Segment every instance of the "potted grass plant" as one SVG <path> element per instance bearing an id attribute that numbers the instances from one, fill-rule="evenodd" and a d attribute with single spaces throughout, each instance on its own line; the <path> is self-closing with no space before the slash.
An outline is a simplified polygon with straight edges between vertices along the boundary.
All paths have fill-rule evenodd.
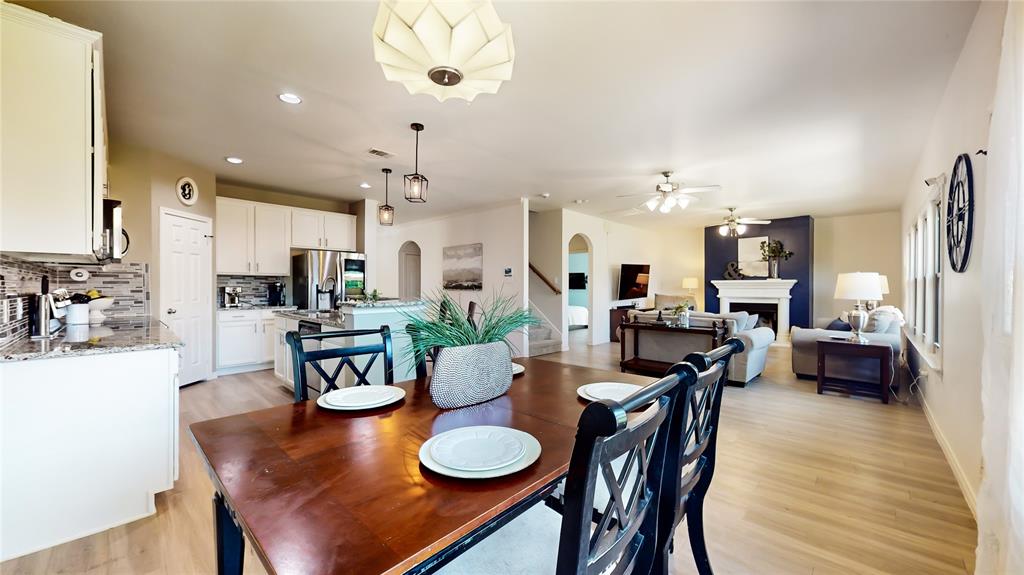
<path id="1" fill-rule="evenodd" d="M 507 338 L 513 332 L 539 322 L 528 310 L 522 309 L 511 297 L 496 297 L 482 305 L 482 311 L 477 318 L 470 319 L 447 292 L 441 291 L 438 295 L 424 299 L 426 306 L 420 313 L 407 312 L 403 314 L 408 323 L 405 330 L 412 340 L 405 360 L 419 363 L 429 356 L 433 358 L 433 372 L 429 388 L 432 399 L 437 406 L 446 409 L 466 406 L 492 399 L 505 393 L 511 385 L 512 377 L 511 355 L 515 351 Z"/>

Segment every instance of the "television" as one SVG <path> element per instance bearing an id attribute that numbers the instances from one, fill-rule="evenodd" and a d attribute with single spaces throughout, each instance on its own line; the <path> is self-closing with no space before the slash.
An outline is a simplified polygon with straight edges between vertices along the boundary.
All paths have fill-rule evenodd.
<path id="1" fill-rule="evenodd" d="M 619 279 L 619 284 L 618 299 L 621 300 L 644 298 L 648 297 L 648 290 L 650 279 L 650 265 L 646 264 L 621 264 Z"/>
<path id="2" fill-rule="evenodd" d="M 587 277 L 586 273 L 578 272 L 569 272 L 569 289 L 579 290 L 583 290 L 587 289 Z"/>

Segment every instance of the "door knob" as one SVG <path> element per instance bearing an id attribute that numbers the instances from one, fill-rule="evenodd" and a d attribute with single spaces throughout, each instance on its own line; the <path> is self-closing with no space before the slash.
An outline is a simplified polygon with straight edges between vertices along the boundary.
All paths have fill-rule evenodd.
<path id="1" fill-rule="evenodd" d="M 176 309 L 172 308 L 168 308 L 167 311 L 168 314 L 174 314 L 178 311 Z"/>

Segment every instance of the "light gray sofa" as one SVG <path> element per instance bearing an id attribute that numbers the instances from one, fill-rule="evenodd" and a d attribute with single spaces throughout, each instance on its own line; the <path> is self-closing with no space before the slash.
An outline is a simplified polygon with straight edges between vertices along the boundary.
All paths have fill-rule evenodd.
<path id="1" fill-rule="evenodd" d="M 743 385 L 760 375 L 764 370 L 769 345 L 776 340 L 774 331 L 767 327 L 757 327 L 745 329 L 749 316 L 745 311 L 726 314 L 715 314 L 699 312 L 690 312 L 690 327 L 711 327 L 714 323 L 725 324 L 726 338 L 736 337 L 742 341 L 745 347 L 743 352 L 733 356 L 729 366 L 728 381 Z M 711 342 L 709 337 L 696 334 L 645 332 L 639 343 L 639 357 L 671 363 L 679 362 L 689 353 L 710 351 Z M 650 322 L 656 320 L 658 311 L 632 311 L 627 315 L 630 321 Z M 633 357 L 633 330 L 624 330 L 624 340 L 625 360 Z M 662 320 L 675 322 L 676 315 L 662 309 Z"/>
<path id="2" fill-rule="evenodd" d="M 817 341 L 835 337 L 848 338 L 852 332 L 816 328 L 812 329 L 808 328 L 793 327 L 791 331 L 792 355 L 792 370 L 798 377 L 817 378 Z M 871 358 L 859 358 L 835 356 L 830 355 L 826 363 L 826 376 L 846 380 L 874 383 L 879 381 L 879 369 L 878 360 Z M 885 343 L 893 347 L 894 359 L 899 357 L 901 346 L 901 337 L 900 328 L 903 321 L 892 321 L 884 332 L 861 332 L 869 342 Z"/>

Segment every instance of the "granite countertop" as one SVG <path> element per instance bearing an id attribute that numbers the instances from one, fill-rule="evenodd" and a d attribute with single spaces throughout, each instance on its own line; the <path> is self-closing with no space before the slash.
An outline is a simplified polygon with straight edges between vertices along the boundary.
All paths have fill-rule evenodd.
<path id="1" fill-rule="evenodd" d="M 254 305 L 246 304 L 239 307 L 234 307 L 230 308 L 224 307 L 218 307 L 217 311 L 231 312 L 246 311 L 263 311 L 294 310 L 298 308 L 294 305 L 284 306 Z"/>
<path id="2" fill-rule="evenodd" d="M 376 302 L 352 301 L 343 303 L 341 307 L 346 307 L 358 309 L 373 308 L 410 307 L 415 306 L 421 306 L 425 303 L 421 300 L 404 300 L 396 298 L 381 299 Z"/>
<path id="3" fill-rule="evenodd" d="M 184 345 L 165 324 L 147 316 L 136 318 L 110 318 L 101 325 L 89 326 L 66 326 L 52 340 L 32 340 L 28 338 L 18 341 L 0 350 L 0 363 L 18 361 L 126 352 L 170 348 L 180 348 Z"/>
<path id="4" fill-rule="evenodd" d="M 344 314 L 336 311 L 330 312 L 310 312 L 294 310 L 276 311 L 277 316 L 296 320 L 303 321 L 340 328 L 344 329 Z"/>

